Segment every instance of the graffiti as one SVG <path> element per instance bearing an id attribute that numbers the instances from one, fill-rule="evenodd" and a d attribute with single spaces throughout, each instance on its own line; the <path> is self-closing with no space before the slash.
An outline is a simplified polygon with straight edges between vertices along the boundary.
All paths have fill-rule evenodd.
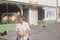
<path id="1" fill-rule="evenodd" d="M 54 15 L 53 11 L 49 11 L 51 10 L 47 11 L 47 12 L 46 16 L 48 17 L 52 17 L 50 16 Z"/>

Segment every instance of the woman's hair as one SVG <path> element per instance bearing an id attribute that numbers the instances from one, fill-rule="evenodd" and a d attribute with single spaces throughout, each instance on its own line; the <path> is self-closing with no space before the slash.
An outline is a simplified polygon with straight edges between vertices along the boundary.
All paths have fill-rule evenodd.
<path id="1" fill-rule="evenodd" d="M 21 18 L 24 20 L 24 17 L 20 15 L 19 17 L 18 15 L 18 19 Z"/>

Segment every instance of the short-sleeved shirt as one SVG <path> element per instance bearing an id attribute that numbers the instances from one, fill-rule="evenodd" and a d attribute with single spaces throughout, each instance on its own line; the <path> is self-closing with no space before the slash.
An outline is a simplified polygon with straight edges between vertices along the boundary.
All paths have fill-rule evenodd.
<path id="1" fill-rule="evenodd" d="M 22 33 L 26 32 L 26 30 L 30 30 L 30 28 L 28 24 L 29 23 L 23 22 L 23 25 L 22 25 L 19 23 L 16 24 L 16 32 L 17 30 L 20 34 L 24 34 Z M 18 35 L 17 34 L 17 39 L 20 40 L 27 40 L 28 38 L 28 33 L 22 38 Z"/>

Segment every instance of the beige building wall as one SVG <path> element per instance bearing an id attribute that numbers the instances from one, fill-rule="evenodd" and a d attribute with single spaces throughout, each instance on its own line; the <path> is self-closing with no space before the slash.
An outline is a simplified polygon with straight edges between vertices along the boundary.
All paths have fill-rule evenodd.
<path id="1" fill-rule="evenodd" d="M 46 6 L 57 7 L 56 3 L 57 5 L 56 1 L 57 3 L 57 0 L 11 0 L 9 1 L 14 1 L 27 3 L 36 4 Z M 37 23 L 38 21 L 38 9 L 36 8 L 30 7 L 29 10 L 29 24 L 35 24 L 35 25 L 39 23 Z M 53 18 L 53 15 L 52 17 L 46 17 L 46 13 L 45 16 L 46 18 L 43 20 L 47 19 L 48 20 L 51 18 L 51 20 L 56 19 L 56 11 Z M 55 11 L 57 10 L 53 8 L 52 8 L 51 9 Z M 48 9 L 49 9 L 49 8 L 48 7 Z"/>
<path id="2" fill-rule="evenodd" d="M 38 23 L 37 24 L 38 20 L 38 9 L 36 8 L 29 8 L 29 23 L 30 25 L 34 24 L 32 25 L 37 25 Z"/>
<path id="3" fill-rule="evenodd" d="M 15 1 L 28 3 L 37 4 L 41 5 L 52 6 L 56 7 L 56 0 L 9 0 L 11 1 Z M 60 2 L 59 1 L 59 3 L 60 3 Z"/>
<path id="4" fill-rule="evenodd" d="M 60 6 L 60 0 L 58 0 L 58 6 Z"/>

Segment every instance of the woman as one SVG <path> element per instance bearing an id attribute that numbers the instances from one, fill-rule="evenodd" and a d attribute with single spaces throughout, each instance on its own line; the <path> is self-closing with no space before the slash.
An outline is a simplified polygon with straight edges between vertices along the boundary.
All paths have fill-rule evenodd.
<path id="1" fill-rule="evenodd" d="M 19 23 L 16 24 L 16 29 L 17 39 L 20 40 L 29 40 L 28 33 L 30 32 L 30 28 L 28 24 L 29 23 L 24 22 L 23 18 L 24 17 L 20 16 L 18 18 Z"/>

